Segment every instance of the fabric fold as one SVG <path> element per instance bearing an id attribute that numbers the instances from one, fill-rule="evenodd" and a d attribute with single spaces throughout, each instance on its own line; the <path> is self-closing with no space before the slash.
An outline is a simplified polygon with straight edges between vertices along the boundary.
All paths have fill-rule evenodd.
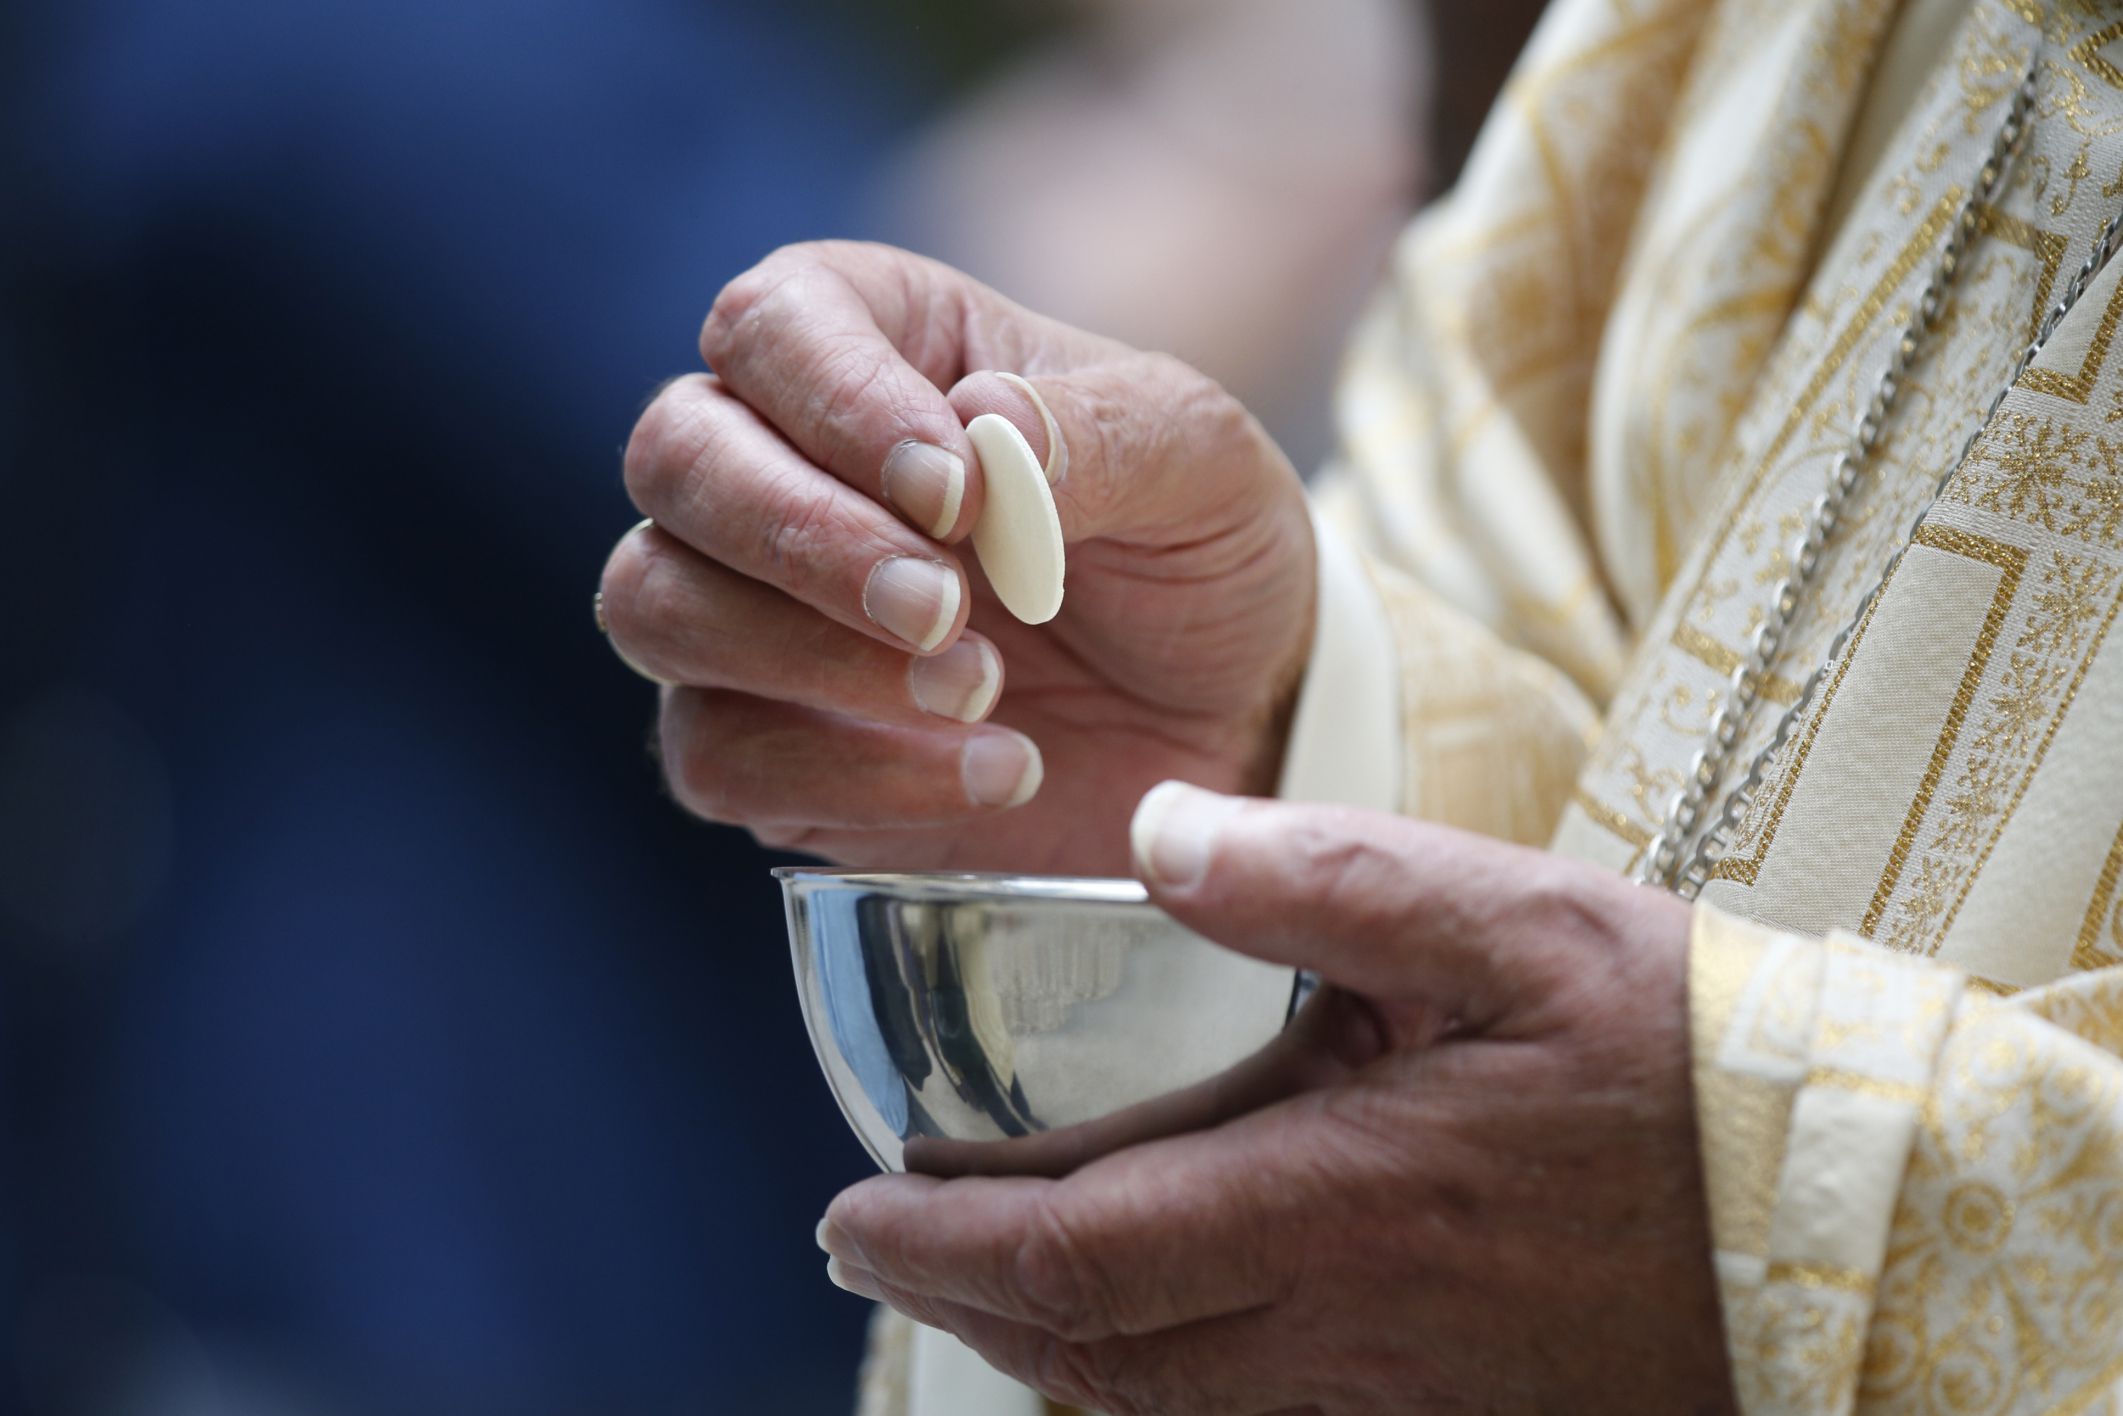
<path id="1" fill-rule="evenodd" d="M 2123 1350 L 2114 1333 L 2123 1287 L 2123 1056 L 2123 968 L 2080 976 L 2005 1002 L 1970 988 L 1960 972 L 1840 933 L 1818 940 L 1764 928 L 1702 905 L 1695 914 L 1690 971 L 1694 1080 L 1715 1258 L 1736 1385 L 1745 1416 L 1970 1410 L 2009 1416 L 2096 1411 L 2123 1394 Z"/>

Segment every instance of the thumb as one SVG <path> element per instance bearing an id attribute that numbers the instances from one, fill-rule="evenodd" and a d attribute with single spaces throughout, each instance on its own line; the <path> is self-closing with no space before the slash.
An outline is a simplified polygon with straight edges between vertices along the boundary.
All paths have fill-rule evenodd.
<path id="1" fill-rule="evenodd" d="M 969 424 L 978 416 L 997 413 L 1016 426 L 1046 470 L 1049 485 L 1058 487 L 1066 478 L 1069 460 L 1068 443 L 1045 395 L 1030 379 L 1015 373 L 985 370 L 963 378 L 949 394 L 949 402 L 962 422 Z"/>
<path id="2" fill-rule="evenodd" d="M 1178 782 L 1166 782 L 1143 797 L 1130 827 L 1137 868 L 1158 905 L 1198 933 L 1243 954 L 1314 971 L 1326 981 L 1381 1002 L 1426 1004 L 1485 1032 L 1545 990 L 1539 986 L 1553 942 L 1539 923 L 1540 882 L 1554 875 L 1551 856 L 1404 817 L 1363 810 L 1226 797 Z"/>
<path id="3" fill-rule="evenodd" d="M 1171 356 L 1130 352 L 1065 372 L 1032 375 L 987 371 L 967 375 L 949 392 L 949 403 L 966 424 L 982 414 L 1000 414 L 1018 428 L 1048 473 L 1067 540 L 1072 542 L 1114 533 L 1137 532 L 1169 522 L 1200 532 L 1205 469 L 1281 469 L 1287 461 L 1255 419 L 1214 381 Z M 1251 513 L 1251 503 L 1230 486 L 1217 501 L 1234 515 Z"/>

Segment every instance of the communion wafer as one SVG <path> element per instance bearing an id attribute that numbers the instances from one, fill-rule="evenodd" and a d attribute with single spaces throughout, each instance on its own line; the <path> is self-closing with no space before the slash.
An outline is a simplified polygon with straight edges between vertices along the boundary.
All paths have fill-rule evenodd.
<path id="1" fill-rule="evenodd" d="M 1064 585 L 1065 553 L 1058 510 L 1044 469 L 1021 432 L 1001 415 L 985 414 L 975 418 L 966 430 L 983 468 L 985 498 L 982 513 L 972 532 L 972 544 L 982 567 L 1005 608 L 1026 624 L 1041 624 L 1053 619 L 1062 605 Z"/>

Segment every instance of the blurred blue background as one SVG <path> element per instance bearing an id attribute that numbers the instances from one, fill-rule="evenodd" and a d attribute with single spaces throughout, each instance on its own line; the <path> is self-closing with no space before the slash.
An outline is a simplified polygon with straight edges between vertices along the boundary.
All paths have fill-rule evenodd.
<path id="1" fill-rule="evenodd" d="M 1425 31 L 1405 0 L 980 3 L 976 0 L 15 0 L 0 13 L 0 645 L 0 1410 L 52 1416 L 846 1411 L 866 1312 L 824 1282 L 811 1231 L 829 1196 L 868 1168 L 819 1080 L 795 1010 L 770 859 L 740 833 L 688 820 L 663 797 L 646 745 L 654 698 L 593 632 L 589 601 L 610 543 L 631 523 L 618 458 L 634 416 L 662 379 L 694 366 L 696 323 L 721 284 L 785 240 L 872 234 L 936 249 L 1044 309 L 1194 358 L 1264 410 L 1302 464 L 1325 449 L 1324 396 L 1339 335 L 1424 180 Z M 1183 276 L 1140 251 L 1202 248 Z"/>
<path id="2" fill-rule="evenodd" d="M 19 1410 L 51 1414 L 216 1411 L 826 1412 L 846 1406 L 863 1312 L 820 1281 L 809 1232 L 828 1197 L 864 1167 L 820 1084 L 794 1011 L 769 864 L 740 834 L 688 821 L 663 801 L 644 744 L 652 691 L 612 663 L 588 606 L 609 541 L 632 520 L 616 472 L 630 418 L 660 378 L 694 365 L 693 328 L 717 286 L 781 240 L 852 227 L 863 174 L 946 74 L 886 27 L 827 5 L 560 0 L 335 4 L 72 0 L 10 8 L 7 92 L 7 664 L 0 752 L 5 974 L 4 1336 Z"/>

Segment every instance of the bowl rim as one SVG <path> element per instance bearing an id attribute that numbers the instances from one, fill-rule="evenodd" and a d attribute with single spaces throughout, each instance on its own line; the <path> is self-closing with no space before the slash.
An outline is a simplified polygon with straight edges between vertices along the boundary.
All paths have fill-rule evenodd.
<path id="1" fill-rule="evenodd" d="M 869 889 L 899 898 L 928 902 L 1003 901 L 1048 900 L 1091 905 L 1148 906 L 1149 894 L 1140 881 L 1126 877 L 1048 876 L 976 871 L 901 872 L 860 868 L 781 866 L 770 871 L 786 890 L 809 887 L 836 889 Z"/>

